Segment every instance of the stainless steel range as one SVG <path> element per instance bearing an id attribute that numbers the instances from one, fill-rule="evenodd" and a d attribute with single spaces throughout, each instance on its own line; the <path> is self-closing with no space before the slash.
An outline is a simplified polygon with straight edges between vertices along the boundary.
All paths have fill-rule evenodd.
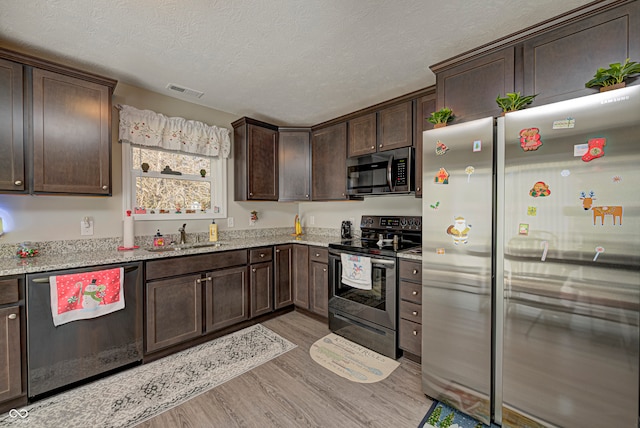
<path id="1" fill-rule="evenodd" d="M 386 356 L 396 359 L 398 357 L 397 322 L 397 252 L 421 246 L 422 217 L 388 216 L 364 215 L 360 221 L 361 237 L 329 244 L 329 282 L 330 288 L 329 311 L 329 326 L 331 331 Z"/>

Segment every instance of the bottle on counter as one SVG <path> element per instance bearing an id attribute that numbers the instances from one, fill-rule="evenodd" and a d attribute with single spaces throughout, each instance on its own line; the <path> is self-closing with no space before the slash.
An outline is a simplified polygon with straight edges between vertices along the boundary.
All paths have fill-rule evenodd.
<path id="1" fill-rule="evenodd" d="M 209 227 L 209 240 L 210 242 L 214 242 L 218 241 L 218 225 L 216 224 L 214 219 L 213 218 L 212 222 Z"/>
<path id="2" fill-rule="evenodd" d="M 153 243 L 154 247 L 160 247 L 165 245 L 163 236 L 158 229 L 156 234 L 154 237 Z"/>

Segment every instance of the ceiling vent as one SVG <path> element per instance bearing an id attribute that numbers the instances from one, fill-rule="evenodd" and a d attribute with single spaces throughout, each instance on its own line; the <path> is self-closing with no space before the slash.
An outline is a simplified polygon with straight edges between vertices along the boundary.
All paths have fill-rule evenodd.
<path id="1" fill-rule="evenodd" d="M 182 86 L 170 83 L 166 86 L 166 88 L 183 94 L 191 97 L 200 98 L 204 95 L 204 92 L 199 91 Z"/>

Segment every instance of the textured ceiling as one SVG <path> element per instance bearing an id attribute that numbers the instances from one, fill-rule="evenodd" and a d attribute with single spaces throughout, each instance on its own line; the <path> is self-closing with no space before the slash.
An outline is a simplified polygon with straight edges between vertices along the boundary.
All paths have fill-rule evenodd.
<path id="1" fill-rule="evenodd" d="M 429 66 L 587 3 L 583 0 L 371 0 L 87 0 L 0 0 L 0 44 L 105 75 L 129 84 L 234 114 L 245 115 L 283 125 L 312 125 L 435 84 L 435 78 Z M 166 89 L 168 82 L 205 92 L 199 100 Z"/>

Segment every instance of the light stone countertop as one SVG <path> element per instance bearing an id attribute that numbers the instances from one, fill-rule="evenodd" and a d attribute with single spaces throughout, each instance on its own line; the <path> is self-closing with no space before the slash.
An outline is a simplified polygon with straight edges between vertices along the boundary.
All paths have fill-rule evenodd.
<path id="1" fill-rule="evenodd" d="M 340 237 L 317 235 L 304 235 L 298 238 L 291 235 L 274 235 L 276 236 L 242 238 L 218 241 L 222 245 L 215 247 L 210 247 L 183 249 L 174 251 L 152 252 L 142 248 L 129 251 L 107 250 L 84 251 L 56 254 L 41 254 L 35 257 L 22 259 L 16 257 L 10 258 L 0 258 L 0 276 L 16 275 L 76 268 L 150 260 L 189 255 L 210 253 L 267 246 L 296 243 L 314 246 L 328 247 L 329 243 L 339 241 Z"/>

